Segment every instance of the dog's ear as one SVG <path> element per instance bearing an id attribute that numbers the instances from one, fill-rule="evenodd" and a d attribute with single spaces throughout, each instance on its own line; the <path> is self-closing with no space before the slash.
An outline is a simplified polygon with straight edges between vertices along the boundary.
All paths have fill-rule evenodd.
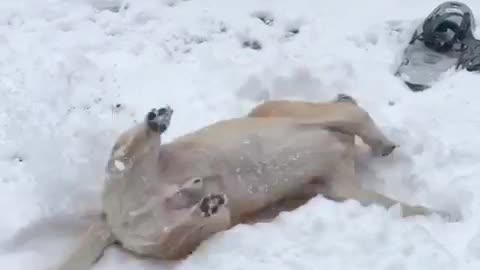
<path id="1" fill-rule="evenodd" d="M 220 175 L 211 175 L 207 176 L 202 177 L 198 176 L 192 177 L 188 179 L 183 183 L 179 189 L 181 191 L 192 193 L 199 192 L 205 194 L 203 195 L 208 195 L 209 193 L 221 191 L 221 187 L 223 187 L 223 182 L 220 180 L 222 179 Z"/>
<path id="2" fill-rule="evenodd" d="M 165 202 L 167 207 L 171 209 L 177 209 L 188 208 L 193 206 L 199 202 L 201 198 L 205 196 L 204 185 L 204 178 L 200 177 L 193 177 L 186 180 L 178 189 L 174 194 L 166 198 Z"/>
<path id="3" fill-rule="evenodd" d="M 225 187 L 223 179 L 221 175 L 217 174 L 213 175 L 211 175 L 203 177 L 203 187 L 205 191 L 210 193 L 223 192 Z"/>
<path id="4" fill-rule="evenodd" d="M 170 209 L 179 209 L 188 208 L 193 206 L 199 202 L 204 197 L 209 194 L 223 191 L 224 186 L 220 175 L 209 175 L 211 176 L 199 177 L 192 177 L 188 179 L 170 196 L 165 199 L 165 205 Z"/>
<path id="5" fill-rule="evenodd" d="M 182 189 L 180 189 L 172 195 L 166 198 L 165 201 L 165 206 L 169 209 L 177 210 L 187 208 L 189 208 L 195 205 L 200 201 L 203 196 L 203 194 L 202 190 Z"/>

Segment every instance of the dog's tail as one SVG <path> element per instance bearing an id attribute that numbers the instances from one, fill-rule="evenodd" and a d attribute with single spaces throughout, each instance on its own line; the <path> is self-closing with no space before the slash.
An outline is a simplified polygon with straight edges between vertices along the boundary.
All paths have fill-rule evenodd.
<path id="1" fill-rule="evenodd" d="M 103 254 L 104 250 L 115 242 L 115 239 L 108 225 L 103 218 L 102 218 L 91 225 L 81 241 L 81 242 L 60 265 L 55 268 L 57 270 L 87 270 L 91 268 Z"/>

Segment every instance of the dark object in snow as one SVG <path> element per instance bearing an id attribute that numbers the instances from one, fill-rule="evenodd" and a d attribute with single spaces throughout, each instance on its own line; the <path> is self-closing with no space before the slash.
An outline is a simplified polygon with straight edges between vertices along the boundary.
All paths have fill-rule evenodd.
<path id="1" fill-rule="evenodd" d="M 299 28 L 292 28 L 287 31 L 287 36 L 290 37 L 295 35 L 299 33 L 300 32 Z"/>
<path id="2" fill-rule="evenodd" d="M 267 12 L 257 12 L 252 15 L 262 21 L 265 25 L 272 26 L 274 22 L 274 19 L 272 15 Z"/>
<path id="3" fill-rule="evenodd" d="M 111 107 L 112 111 L 116 113 L 117 113 L 123 110 L 124 109 L 124 105 L 120 103 L 115 103 L 117 104 L 111 105 Z"/>
<path id="4" fill-rule="evenodd" d="M 252 41 L 244 41 L 241 46 L 245 48 L 250 47 L 251 49 L 258 50 L 262 49 L 262 47 L 260 43 L 258 41 L 254 40 Z"/>
<path id="5" fill-rule="evenodd" d="M 13 154 L 11 157 L 10 157 L 12 161 L 19 162 L 17 163 L 22 163 L 24 161 L 24 157 L 20 154 L 18 153 Z"/>
<path id="6" fill-rule="evenodd" d="M 336 101 L 339 102 L 347 102 L 357 105 L 357 103 L 355 99 L 351 96 L 343 93 L 339 93 L 338 95 L 337 93 Z"/>
<path id="7" fill-rule="evenodd" d="M 471 9 L 463 3 L 455 1 L 447 1 L 437 6 L 417 28 L 403 54 L 403 60 L 395 74 L 397 76 L 401 78 L 412 91 L 422 91 L 430 87 L 436 81 L 440 78 L 443 73 L 452 68 L 457 70 L 465 68 L 468 71 L 476 71 L 480 69 L 480 41 L 474 38 L 473 33 L 475 29 L 475 23 L 473 14 Z"/>

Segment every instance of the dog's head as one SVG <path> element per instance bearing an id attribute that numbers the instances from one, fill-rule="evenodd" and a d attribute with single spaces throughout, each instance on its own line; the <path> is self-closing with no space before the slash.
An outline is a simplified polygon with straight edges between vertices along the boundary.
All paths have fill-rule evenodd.
<path id="1" fill-rule="evenodd" d="M 182 183 L 176 185 L 158 180 L 144 182 L 140 179 L 131 179 L 138 181 L 134 186 L 132 182 L 127 189 L 124 183 L 112 183 L 110 191 L 104 198 L 106 218 L 115 236 L 124 248 L 143 256 L 151 256 L 164 259 L 179 259 L 187 255 L 212 233 L 227 228 L 229 224 L 230 215 L 226 208 L 227 196 L 219 192 L 213 192 L 211 185 L 215 185 L 214 181 L 208 177 L 190 177 Z"/>

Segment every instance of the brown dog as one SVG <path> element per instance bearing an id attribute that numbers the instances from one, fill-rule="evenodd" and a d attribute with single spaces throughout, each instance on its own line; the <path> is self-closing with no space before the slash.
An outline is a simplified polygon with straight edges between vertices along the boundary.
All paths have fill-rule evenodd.
<path id="1" fill-rule="evenodd" d="M 307 199 L 318 194 L 337 201 L 356 199 L 364 205 L 377 203 L 386 207 L 399 203 L 404 216 L 429 214 L 435 212 L 425 207 L 407 205 L 373 191 L 363 190 L 355 179 L 353 154 L 354 150 L 354 136 L 358 135 L 377 155 L 388 155 L 395 149 L 395 144 L 388 140 L 362 108 L 351 102 L 332 102 L 321 110 L 313 109 L 304 117 L 244 117 L 220 121 L 176 139 L 169 143 L 161 144 L 161 134 L 167 130 L 173 110 L 168 107 L 150 111 L 144 121 L 121 134 L 114 145 L 106 170 L 106 178 L 103 196 L 104 217 L 86 235 L 83 242 L 62 265 L 60 269 L 67 270 L 87 269 L 101 254 L 108 245 L 116 242 L 135 254 L 165 259 L 178 259 L 188 255 L 204 240 L 213 234 L 255 217 L 264 210 L 275 206 L 283 200 Z M 250 116 L 261 115 L 260 106 Z M 294 103 L 287 106 L 269 106 L 285 110 Z M 290 112 L 301 112 L 295 109 Z"/>

